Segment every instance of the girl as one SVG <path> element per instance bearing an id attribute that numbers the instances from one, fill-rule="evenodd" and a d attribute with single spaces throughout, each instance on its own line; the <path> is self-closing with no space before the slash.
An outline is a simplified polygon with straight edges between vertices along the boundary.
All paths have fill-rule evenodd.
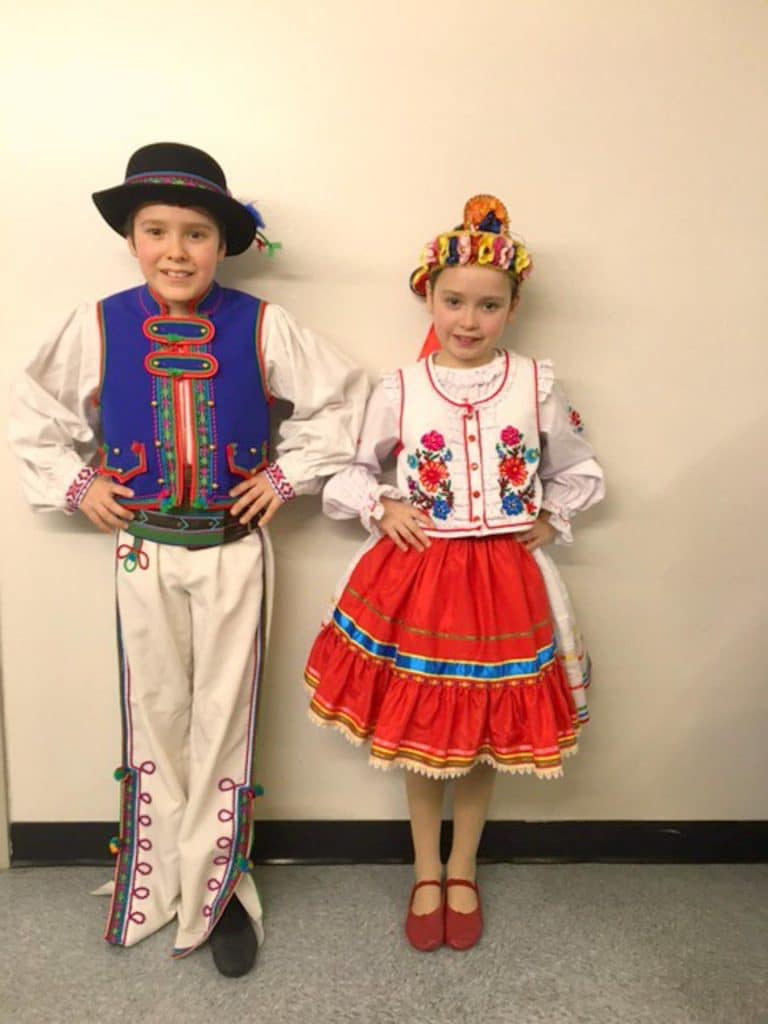
<path id="1" fill-rule="evenodd" d="M 496 347 L 518 304 L 520 285 L 532 268 L 525 246 L 509 234 L 506 209 L 494 196 L 476 196 L 466 204 L 463 224 L 428 243 L 409 284 L 434 317 L 423 363 L 384 376 L 370 399 L 355 462 L 327 482 L 323 508 L 333 519 L 359 515 L 371 534 L 310 654 L 305 675 L 313 694 L 309 713 L 317 723 L 334 725 L 354 743 L 371 740 L 370 762 L 381 767 L 404 766 L 415 855 L 415 877 L 404 931 L 413 947 L 427 952 L 443 944 L 468 950 L 482 935 L 482 918 L 476 878 L 476 856 L 497 770 L 552 778 L 562 775 L 561 757 L 575 752 L 579 727 L 587 718 L 583 688 L 588 681 L 588 664 L 559 574 L 540 548 L 557 537 L 569 543 L 571 515 L 603 498 L 602 472 L 582 434 L 581 420 L 555 386 L 552 362 L 534 360 Z M 443 883 L 439 839 L 445 781 L 455 778 L 453 843 Z M 378 483 L 382 459 L 397 450 L 397 486 Z"/>

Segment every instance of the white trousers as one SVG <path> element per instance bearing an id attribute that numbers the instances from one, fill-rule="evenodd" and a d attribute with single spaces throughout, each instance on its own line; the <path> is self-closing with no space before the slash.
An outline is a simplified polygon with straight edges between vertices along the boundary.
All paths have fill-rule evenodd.
<path id="1" fill-rule="evenodd" d="M 114 886 L 105 936 L 111 944 L 131 946 L 177 917 L 174 957 L 185 956 L 204 941 L 234 894 L 252 918 L 260 942 L 263 937 L 261 904 L 248 864 L 252 830 L 254 740 L 263 649 L 262 613 L 265 602 L 266 569 L 272 569 L 266 539 L 258 530 L 235 543 L 199 550 L 141 541 L 121 531 L 117 540 L 116 579 L 123 729 L 123 763 L 116 773 L 122 784 L 121 821 Z"/>

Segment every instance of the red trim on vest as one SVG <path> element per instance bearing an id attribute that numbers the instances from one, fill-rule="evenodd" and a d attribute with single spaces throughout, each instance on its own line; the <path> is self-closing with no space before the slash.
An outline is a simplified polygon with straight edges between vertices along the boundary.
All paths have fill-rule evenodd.
<path id="1" fill-rule="evenodd" d="M 233 474 L 248 479 L 264 469 L 268 464 L 268 458 L 261 459 L 254 467 L 250 468 L 241 467 L 235 462 L 236 450 L 236 444 L 233 442 L 227 444 L 225 449 L 227 462 L 228 467 Z"/>
<path id="2" fill-rule="evenodd" d="M 175 427 L 176 488 L 173 497 L 173 505 L 181 505 L 184 498 L 185 472 L 185 464 L 184 453 L 186 449 L 185 440 L 185 432 L 187 424 L 181 413 L 182 406 L 181 395 L 181 389 L 182 381 L 175 378 L 172 382 L 173 394 L 173 404 Z"/>
<path id="3" fill-rule="evenodd" d="M 173 348 L 184 348 L 188 346 L 203 345 L 210 343 L 216 335 L 215 326 L 212 321 L 204 317 L 194 316 L 181 316 L 155 315 L 144 319 L 142 326 L 142 331 L 145 337 L 152 342 Z M 205 337 L 184 339 L 169 341 L 163 337 L 150 333 L 150 327 L 156 323 L 167 323 L 169 320 L 173 322 L 202 324 L 209 330 Z"/>
<path id="4" fill-rule="evenodd" d="M 146 448 L 144 444 L 140 442 L 133 442 L 130 447 L 132 452 L 139 457 L 139 464 L 135 467 L 127 472 L 123 473 L 107 466 L 107 452 L 103 446 L 101 452 L 101 463 L 97 471 L 100 475 L 115 478 L 120 484 L 125 484 L 127 481 L 140 474 L 146 472 L 147 466 Z"/>
<path id="5" fill-rule="evenodd" d="M 167 304 L 159 295 L 155 293 L 149 285 L 147 285 L 147 289 L 151 297 L 159 307 L 160 311 L 160 315 L 169 315 L 169 308 Z"/>

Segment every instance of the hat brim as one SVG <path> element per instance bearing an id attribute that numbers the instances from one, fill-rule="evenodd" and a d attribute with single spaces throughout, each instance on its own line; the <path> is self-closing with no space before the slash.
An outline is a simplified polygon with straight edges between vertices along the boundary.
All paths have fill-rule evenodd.
<path id="1" fill-rule="evenodd" d="M 254 219 L 244 206 L 229 196 L 208 190 L 161 184 L 143 184 L 123 185 L 91 194 L 93 201 L 105 221 L 120 235 L 125 236 L 125 227 L 131 212 L 139 206 L 152 202 L 189 207 L 199 207 L 210 212 L 224 227 L 226 239 L 225 255 L 236 255 L 246 251 L 253 241 L 257 228 Z"/>

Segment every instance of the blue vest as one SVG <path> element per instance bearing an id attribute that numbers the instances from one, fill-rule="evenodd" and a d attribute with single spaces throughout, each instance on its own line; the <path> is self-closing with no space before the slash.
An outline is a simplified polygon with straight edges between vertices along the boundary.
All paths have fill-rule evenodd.
<path id="1" fill-rule="evenodd" d="M 269 430 L 268 411 L 269 399 L 263 379 L 260 335 L 265 303 L 250 295 L 214 284 L 184 317 L 169 317 L 146 285 L 107 297 L 98 304 L 103 348 L 100 395 L 103 440 L 100 472 L 130 487 L 136 496 L 120 501 L 128 507 L 169 511 L 176 508 L 223 509 L 234 504 L 228 490 L 264 467 L 268 461 Z M 182 384 L 190 380 L 194 423 L 190 460 L 184 438 L 186 420 L 182 412 Z"/>

